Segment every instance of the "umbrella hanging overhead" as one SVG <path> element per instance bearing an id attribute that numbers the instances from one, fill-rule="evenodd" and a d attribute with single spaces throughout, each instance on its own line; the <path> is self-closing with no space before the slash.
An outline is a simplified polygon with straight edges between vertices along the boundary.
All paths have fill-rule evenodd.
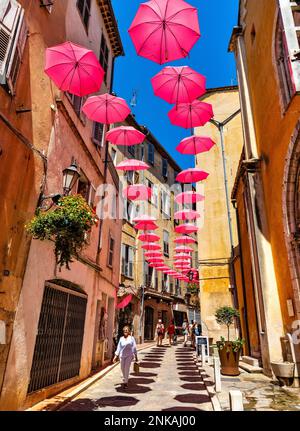
<path id="1" fill-rule="evenodd" d="M 185 103 L 190 103 L 198 97 L 202 96 L 206 91 L 206 78 L 202 75 L 187 66 L 181 66 L 177 67 L 171 66 L 167 66 L 160 72 L 151 79 L 152 84 L 155 95 L 172 104 Z"/>
<path id="2" fill-rule="evenodd" d="M 142 56 L 155 62 L 161 64 L 186 57 L 191 49 L 200 37 L 200 33 L 197 9 L 182 0 L 152 0 L 141 4 L 133 21 L 128 31 L 138 55 Z"/>
<path id="3" fill-rule="evenodd" d="M 195 239 L 188 236 L 181 236 L 179 237 L 174 239 L 175 244 L 176 243 L 183 244 L 189 244 L 196 243 L 196 240 Z"/>
<path id="4" fill-rule="evenodd" d="M 179 194 L 175 196 L 175 202 L 179 204 L 190 204 L 202 201 L 206 198 L 205 197 L 199 193 L 192 191 L 188 191 Z"/>
<path id="5" fill-rule="evenodd" d="M 142 184 L 133 184 L 135 185 L 130 185 L 123 190 L 123 197 L 133 201 L 136 200 L 142 201 L 145 200 L 145 201 L 151 198 L 152 192 L 151 188 L 146 186 Z"/>
<path id="6" fill-rule="evenodd" d="M 156 257 L 162 256 L 162 252 L 156 251 L 149 251 L 144 253 L 145 257 L 151 258 Z"/>
<path id="7" fill-rule="evenodd" d="M 184 170 L 179 173 L 176 178 L 176 181 L 183 183 L 191 183 L 198 182 L 204 180 L 208 177 L 208 173 L 197 168 L 191 168 Z"/>
<path id="8" fill-rule="evenodd" d="M 45 73 L 49 76 L 59 89 L 81 97 L 98 91 L 100 90 L 103 81 L 104 71 L 100 65 L 94 52 L 74 43 L 68 41 L 60 45 L 54 46 L 46 49 L 46 56 Z"/>
<path id="9" fill-rule="evenodd" d="M 192 103 L 181 103 L 171 109 L 168 114 L 170 120 L 173 125 L 179 126 L 187 129 L 197 127 L 203 126 L 214 116 L 213 112 L 212 105 L 195 99 Z"/>
<path id="10" fill-rule="evenodd" d="M 149 233 L 145 234 L 141 234 L 138 238 L 138 240 L 142 241 L 151 242 L 159 241 L 160 240 L 160 236 L 153 233 Z"/>
<path id="11" fill-rule="evenodd" d="M 145 170 L 149 169 L 149 166 L 144 162 L 139 160 L 133 159 L 128 159 L 123 161 L 116 166 L 116 169 L 126 171 L 136 171 Z"/>
<path id="12" fill-rule="evenodd" d="M 142 143 L 145 139 L 145 135 L 141 132 L 134 128 L 129 126 L 121 126 L 113 129 L 106 133 L 106 140 L 116 145 L 125 146 L 130 146 Z"/>
<path id="13" fill-rule="evenodd" d="M 138 216 L 134 218 L 133 217 L 133 222 L 153 222 L 157 221 L 157 218 L 154 217 L 150 215 L 144 214 L 139 216 Z"/>
<path id="14" fill-rule="evenodd" d="M 116 308 L 119 309 L 125 308 L 131 301 L 133 297 L 133 296 L 134 295 L 130 294 L 124 298 L 121 302 L 116 305 Z"/>
<path id="15" fill-rule="evenodd" d="M 194 233 L 198 231 L 198 227 L 190 223 L 186 223 L 175 227 L 175 231 L 176 233 L 185 234 L 189 234 Z"/>
<path id="16" fill-rule="evenodd" d="M 149 231 L 158 229 L 158 226 L 153 222 L 149 222 L 145 221 L 143 222 L 139 222 L 134 225 L 134 228 L 138 230 L 142 230 L 146 231 L 151 230 Z"/>
<path id="17" fill-rule="evenodd" d="M 194 250 L 194 249 L 188 246 L 176 246 L 175 249 L 176 252 L 193 252 Z"/>
<path id="18" fill-rule="evenodd" d="M 189 209 L 186 210 L 178 211 L 174 213 L 174 219 L 183 220 L 194 220 L 200 217 L 200 215 L 197 211 Z"/>
<path id="19" fill-rule="evenodd" d="M 160 250 L 161 248 L 161 246 L 155 243 L 146 243 L 141 246 L 142 249 L 147 250 Z"/>
<path id="20" fill-rule="evenodd" d="M 130 110 L 125 100 L 119 97 L 115 96 L 105 93 L 105 94 L 94 96 L 89 97 L 83 106 L 82 110 L 90 120 L 104 124 L 110 124 L 124 121 L 129 114 Z"/>
<path id="21" fill-rule="evenodd" d="M 192 260 L 192 256 L 189 255 L 185 253 L 179 253 L 174 255 L 174 259 L 187 260 Z"/>
<path id="22" fill-rule="evenodd" d="M 177 151 L 182 154 L 189 155 L 194 155 L 205 152 L 209 151 L 215 144 L 215 143 L 211 138 L 207 137 L 202 137 L 193 135 L 182 140 L 176 148 Z"/>
<path id="23" fill-rule="evenodd" d="M 162 257 L 158 256 L 156 257 L 154 257 L 146 258 L 148 262 L 149 263 L 153 264 L 162 265 L 164 263 L 164 259 Z"/>

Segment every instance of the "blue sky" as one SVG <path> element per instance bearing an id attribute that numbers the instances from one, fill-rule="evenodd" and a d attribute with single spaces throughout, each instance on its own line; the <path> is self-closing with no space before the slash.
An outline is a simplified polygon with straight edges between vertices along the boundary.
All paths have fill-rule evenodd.
<path id="1" fill-rule="evenodd" d="M 114 86 L 113 90 L 121 97 L 126 99 L 129 104 L 133 91 L 137 90 L 137 106 L 132 110 L 139 124 L 147 126 L 155 136 L 182 168 L 187 168 L 193 166 L 193 157 L 179 154 L 175 149 L 181 139 L 190 135 L 189 131 L 179 127 L 171 125 L 167 113 L 173 106 L 153 95 L 150 79 L 164 67 L 138 56 L 127 31 L 141 2 L 140 0 L 112 0 L 113 5 L 120 31 L 126 56 L 117 58 L 115 66 Z M 198 8 L 201 36 L 190 53 L 190 57 L 166 65 L 188 65 L 207 77 L 207 88 L 223 86 L 236 84 L 236 76 L 234 56 L 227 52 L 228 45 L 233 26 L 237 24 L 238 0 L 187 0 Z"/>

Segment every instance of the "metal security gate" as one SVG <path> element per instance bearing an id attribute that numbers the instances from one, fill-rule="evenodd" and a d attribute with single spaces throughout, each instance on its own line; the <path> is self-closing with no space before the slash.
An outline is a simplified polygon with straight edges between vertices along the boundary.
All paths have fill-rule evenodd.
<path id="1" fill-rule="evenodd" d="M 87 299 L 85 295 L 70 290 L 62 287 L 46 284 L 45 287 L 41 310 L 30 377 L 30 381 L 28 389 L 28 393 L 30 393 L 78 375 L 79 376 L 86 309 Z"/>

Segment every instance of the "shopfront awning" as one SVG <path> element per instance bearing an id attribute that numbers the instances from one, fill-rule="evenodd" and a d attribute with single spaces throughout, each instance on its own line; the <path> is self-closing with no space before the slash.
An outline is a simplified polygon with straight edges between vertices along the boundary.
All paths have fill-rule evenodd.
<path id="1" fill-rule="evenodd" d="M 134 295 L 130 294 L 127 296 L 120 302 L 116 305 L 116 308 L 119 309 L 125 308 L 131 301 L 133 297 L 133 296 Z"/>

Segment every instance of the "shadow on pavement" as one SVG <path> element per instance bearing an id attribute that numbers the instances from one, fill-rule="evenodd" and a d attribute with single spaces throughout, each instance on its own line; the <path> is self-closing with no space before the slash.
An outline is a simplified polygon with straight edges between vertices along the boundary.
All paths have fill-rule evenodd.
<path id="1" fill-rule="evenodd" d="M 150 362 L 146 362 L 142 361 L 140 364 L 140 367 L 145 368 L 159 368 L 161 365 L 162 364 Z"/>
<path id="2" fill-rule="evenodd" d="M 204 384 L 198 383 L 192 383 L 188 384 L 183 384 L 181 387 L 186 390 L 193 390 L 198 391 L 205 390 L 206 388 Z"/>
<path id="3" fill-rule="evenodd" d="M 181 371 L 182 369 L 182 371 L 184 370 L 191 371 L 195 370 L 195 367 L 191 365 L 186 365 L 188 366 L 177 366 L 177 369 Z"/>
<path id="4" fill-rule="evenodd" d="M 80 399 L 72 401 L 64 408 L 61 409 L 61 411 L 91 411 L 96 410 L 102 407 L 119 407 L 132 406 L 138 404 L 139 400 L 133 397 L 119 396 L 114 396 L 110 397 L 104 397 L 94 401 L 89 399 Z"/>
<path id="5" fill-rule="evenodd" d="M 190 393 L 192 394 L 177 395 L 174 399 L 182 403 L 187 403 L 198 404 L 210 402 L 210 398 L 208 395 L 196 394 Z"/>
<path id="6" fill-rule="evenodd" d="M 128 382 L 128 387 L 127 389 L 123 389 L 122 385 L 117 388 L 116 389 L 117 392 L 121 393 L 136 394 L 140 394 L 149 392 L 153 389 L 151 389 L 145 386 L 140 386 L 135 384 L 129 383 Z"/>
<path id="7" fill-rule="evenodd" d="M 155 382 L 155 380 L 154 379 L 140 378 L 130 378 L 129 381 L 129 383 L 136 384 L 142 384 L 140 385 L 146 384 L 150 384 Z"/>
<path id="8" fill-rule="evenodd" d="M 201 382 L 204 381 L 200 378 L 202 377 L 190 377 L 184 376 L 186 377 L 180 377 L 180 380 L 187 382 L 191 382 L 192 383 L 197 382 Z"/>
<path id="9" fill-rule="evenodd" d="M 192 371 L 186 370 L 188 371 L 180 371 L 178 374 L 181 376 L 199 376 L 199 372 L 195 370 L 196 371 Z"/>
<path id="10" fill-rule="evenodd" d="M 195 407 L 187 407 L 179 406 L 177 407 L 173 407 L 165 409 L 162 409 L 162 411 L 204 411 Z"/>

